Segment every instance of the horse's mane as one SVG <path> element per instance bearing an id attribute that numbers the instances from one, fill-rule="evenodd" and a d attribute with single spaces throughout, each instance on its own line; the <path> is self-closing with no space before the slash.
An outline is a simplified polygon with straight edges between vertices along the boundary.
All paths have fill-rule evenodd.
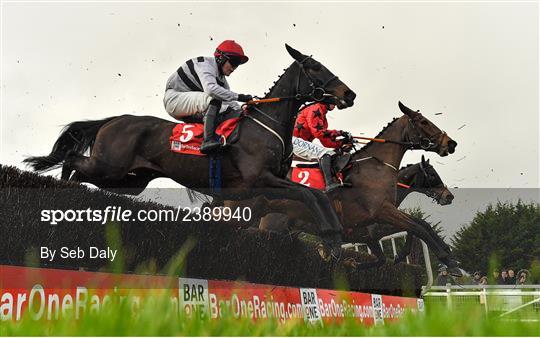
<path id="1" fill-rule="evenodd" d="M 267 92 L 264 92 L 264 94 L 263 98 L 268 98 L 268 96 L 272 91 L 278 84 L 282 79 L 283 76 L 292 65 L 292 63 L 289 67 L 284 69 L 282 74 L 278 76 L 278 79 L 272 83 L 274 84 L 269 88 Z"/>
<path id="2" fill-rule="evenodd" d="M 386 125 L 375 137 L 375 138 L 379 138 L 386 130 L 398 120 L 400 119 L 398 118 L 393 118 L 393 120 Z M 361 151 L 365 150 L 371 145 L 375 142 L 373 141 L 369 141 L 368 143 L 357 152 L 358 153 Z"/>

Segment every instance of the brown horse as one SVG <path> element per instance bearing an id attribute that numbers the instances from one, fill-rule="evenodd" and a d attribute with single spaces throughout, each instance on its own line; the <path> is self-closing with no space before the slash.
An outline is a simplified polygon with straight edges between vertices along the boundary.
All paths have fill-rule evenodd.
<path id="1" fill-rule="evenodd" d="M 448 189 L 433 166 L 422 156 L 421 162 L 409 165 L 400 169 L 398 173 L 398 182 L 409 187 L 397 186 L 397 193 L 396 206 L 399 207 L 403 200 L 411 193 L 416 192 L 423 194 L 433 199 L 440 205 L 448 205 L 452 203 L 454 196 Z M 310 233 L 316 233 L 316 229 L 313 225 L 297 220 L 289 220 L 286 215 L 280 214 L 269 214 L 257 225 L 262 230 L 282 232 L 292 231 L 306 231 Z M 367 227 L 362 228 L 355 240 L 361 242 L 369 242 L 372 244 L 384 237 L 402 231 L 400 228 L 387 224 L 373 224 Z M 410 254 L 413 241 L 413 235 L 409 232 L 404 245 L 395 258 L 396 263 L 405 260 L 406 256 Z M 371 245 L 370 249 L 377 259 L 377 263 L 382 265 L 386 259 L 379 245 Z"/>
<path id="2" fill-rule="evenodd" d="M 429 158 L 427 162 L 422 154 L 422 159 L 420 163 L 401 168 L 398 175 L 398 178 L 400 182 L 410 186 L 409 188 L 398 187 L 397 194 L 396 206 L 399 207 L 405 198 L 412 192 L 419 192 L 431 198 L 440 205 L 444 206 L 452 203 L 454 196 L 443 182 L 435 168 L 429 162 Z M 410 253 L 413 242 L 413 235 L 408 233 L 403 247 L 394 259 L 396 263 L 404 261 Z M 381 225 L 374 231 L 378 234 L 374 238 L 387 236 L 400 231 L 388 225 Z"/>
<path id="3" fill-rule="evenodd" d="M 329 193 L 329 197 L 339 209 L 340 219 L 346 230 L 347 240 L 351 242 L 365 241 L 377 257 L 382 257 L 378 240 L 385 235 L 385 228 L 392 232 L 405 231 L 425 241 L 438 258 L 450 267 L 457 267 L 457 262 L 452 259 L 449 246 L 434 232 L 427 222 L 413 217 L 397 209 L 397 198 L 398 168 L 407 149 L 420 149 L 437 153 L 442 157 L 454 152 L 457 143 L 421 114 L 405 107 L 400 101 L 399 108 L 405 115 L 391 122 L 376 138 L 386 139 L 385 143 L 371 142 L 353 154 L 351 164 L 343 170 L 344 182 L 350 184 L 350 188 L 341 188 Z M 316 225 L 317 217 L 297 203 L 277 200 L 268 203 L 264 212 L 270 213 L 283 208 L 281 204 L 294 204 L 293 212 L 286 213 L 289 219 L 301 219 Z M 380 265 L 381 261 L 362 263 L 358 268 L 367 268 Z M 382 230 L 372 224 L 385 224 Z"/>
<path id="4" fill-rule="evenodd" d="M 285 71 L 267 94 L 265 98 L 280 98 L 279 102 L 252 107 L 246 118 L 240 119 L 238 140 L 227 148 L 221 158 L 222 185 L 221 198 L 231 200 L 251 198 L 261 193 L 268 199 L 291 199 L 303 204 L 318 218 L 322 233 L 330 240 L 339 241 L 342 227 L 327 197 L 321 192 L 287 180 L 286 175 L 291 163 L 292 145 L 291 141 L 295 119 L 300 106 L 307 101 L 318 101 L 335 104 L 341 109 L 352 106 L 356 95 L 321 63 L 286 45 L 287 51 L 295 60 Z M 170 151 L 169 138 L 176 123 L 154 117 L 124 115 L 96 121 L 80 121 L 69 124 L 57 140 L 50 155 L 41 157 L 31 157 L 25 160 L 37 171 L 43 171 L 62 166 L 62 178 L 91 183 L 101 188 L 129 194 L 140 194 L 150 181 L 158 177 L 167 177 L 189 188 L 212 195 L 218 195 L 217 191 L 210 191 L 209 157 L 178 154 Z M 91 152 L 89 157 L 82 155 L 89 147 Z"/>
<path id="5" fill-rule="evenodd" d="M 448 205 L 452 203 L 454 196 L 448 189 L 433 166 L 422 156 L 421 162 L 401 168 L 398 174 L 398 182 L 409 186 L 409 188 L 398 186 L 397 191 L 396 207 L 399 207 L 403 201 L 410 193 L 417 192 L 432 198 L 440 205 Z M 381 265 L 386 261 L 385 257 L 379 245 L 372 245 L 384 237 L 402 231 L 402 229 L 389 224 L 373 224 L 365 228 L 360 235 L 360 242 L 371 242 L 370 250 L 377 258 L 377 263 Z M 394 259 L 396 263 L 404 261 L 411 251 L 414 236 L 412 232 L 407 232 L 405 244 Z M 433 233 L 429 230 L 432 228 L 429 226 L 428 232 Z M 420 224 L 426 226 L 424 221 Z M 374 239 L 370 241 L 370 236 Z"/>
<path id="6" fill-rule="evenodd" d="M 409 187 L 398 186 L 396 204 L 398 207 L 408 195 L 414 192 L 417 192 L 425 195 L 431 198 L 440 205 L 448 205 L 452 203 L 454 196 L 449 190 L 442 180 L 435 168 L 430 163 L 428 158 L 427 162 L 422 154 L 421 162 L 414 164 L 410 164 L 400 169 L 398 173 L 398 182 Z"/>

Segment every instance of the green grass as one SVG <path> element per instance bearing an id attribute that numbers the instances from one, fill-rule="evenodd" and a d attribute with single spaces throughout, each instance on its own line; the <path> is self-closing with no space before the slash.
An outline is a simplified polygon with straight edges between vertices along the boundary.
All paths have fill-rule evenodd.
<path id="1" fill-rule="evenodd" d="M 433 336 L 535 336 L 540 335 L 540 323 L 502 320 L 496 317 L 486 317 L 481 307 L 450 311 L 445 308 L 430 308 L 424 313 L 413 314 L 409 313 L 397 323 L 388 323 L 378 326 L 368 327 L 351 320 L 336 324 L 327 324 L 323 327 L 306 324 L 302 321 L 280 323 L 271 320 L 255 322 L 244 319 L 225 318 L 220 320 L 183 318 L 176 314 L 174 307 L 166 296 L 156 296 L 159 300 L 141 305 L 137 315 L 133 315 L 129 304 L 120 302 L 99 313 L 87 313 L 78 320 L 70 319 L 62 319 L 54 321 L 35 321 L 25 315 L 19 322 L 11 321 L 1 322 L 0 332 L 2 336 L 130 336 L 273 336 Z"/>
<path id="2" fill-rule="evenodd" d="M 516 320 L 503 320 L 496 316 L 486 316 L 482 306 L 472 305 L 466 308 L 452 310 L 426 303 L 426 313 L 406 313 L 404 317 L 395 323 L 387 322 L 383 325 L 368 327 L 354 320 L 346 320 L 340 323 L 328 323 L 323 326 L 304 323 L 302 320 L 282 323 L 272 319 L 254 322 L 248 319 L 223 318 L 218 320 L 212 319 L 190 319 L 179 315 L 176 307 L 170 300 L 171 292 L 159 292 L 143 298 L 152 300 L 145 301 L 136 312 L 132 311 L 130 302 L 113 301 L 110 306 L 97 313 L 87 312 L 80 319 L 64 318 L 57 320 L 45 320 L 35 321 L 26 313 L 20 321 L 8 321 L 0 322 L 0 336 L 540 336 L 540 322 L 527 322 Z M 179 276 L 182 272 L 186 256 L 195 243 L 189 240 L 168 263 L 164 272 L 170 276 Z M 107 233 L 108 243 L 119 243 L 118 236 L 113 229 Z M 122 259 L 118 259 L 118 265 L 112 267 L 114 272 L 122 272 Z M 139 293 L 135 290 L 133 296 Z"/>

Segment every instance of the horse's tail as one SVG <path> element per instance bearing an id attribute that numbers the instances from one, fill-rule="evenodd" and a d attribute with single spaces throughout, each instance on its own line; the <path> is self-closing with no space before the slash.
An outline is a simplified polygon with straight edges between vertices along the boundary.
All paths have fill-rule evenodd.
<path id="1" fill-rule="evenodd" d="M 50 154 L 46 156 L 35 156 L 26 158 L 23 162 L 29 164 L 35 171 L 42 172 L 54 169 L 60 167 L 65 159 L 67 154 L 71 152 L 82 154 L 93 145 L 97 134 L 101 127 L 116 117 L 111 117 L 100 120 L 84 121 L 76 121 L 69 124 L 64 127 L 54 145 Z"/>

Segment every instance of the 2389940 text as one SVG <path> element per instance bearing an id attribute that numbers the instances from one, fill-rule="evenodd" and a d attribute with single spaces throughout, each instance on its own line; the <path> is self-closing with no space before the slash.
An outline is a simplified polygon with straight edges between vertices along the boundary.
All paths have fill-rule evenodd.
<path id="1" fill-rule="evenodd" d="M 251 208 L 247 207 L 238 207 L 234 208 L 224 207 L 219 208 L 205 207 L 201 208 L 197 207 L 192 208 L 188 207 L 185 207 L 181 210 L 186 213 L 182 219 L 182 221 L 187 222 L 197 222 L 204 221 L 202 222 L 215 221 L 242 221 L 246 222 L 250 221 L 252 217 L 252 213 Z"/>

